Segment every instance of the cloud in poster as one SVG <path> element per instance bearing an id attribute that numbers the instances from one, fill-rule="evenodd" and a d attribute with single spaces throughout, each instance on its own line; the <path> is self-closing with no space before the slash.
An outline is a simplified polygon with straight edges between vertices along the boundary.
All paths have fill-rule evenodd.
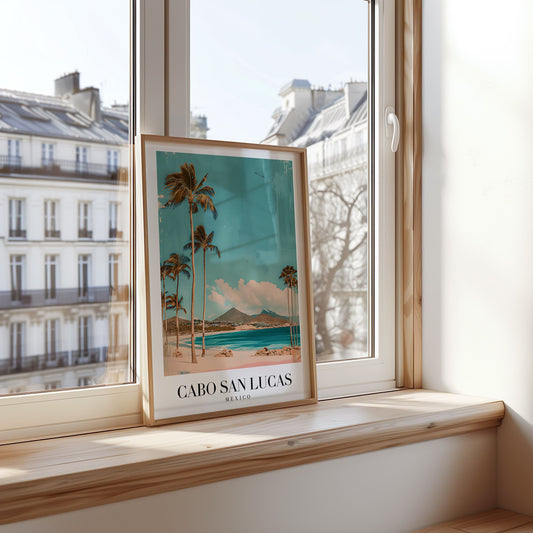
<path id="1" fill-rule="evenodd" d="M 224 312 L 234 307 L 247 314 L 258 314 L 264 309 L 271 310 L 281 315 L 287 315 L 287 296 L 286 289 L 281 289 L 271 282 L 250 280 L 246 284 L 243 279 L 240 279 L 237 287 L 232 287 L 222 279 L 217 279 L 214 286 L 210 286 L 209 300 L 219 306 L 221 312 Z"/>

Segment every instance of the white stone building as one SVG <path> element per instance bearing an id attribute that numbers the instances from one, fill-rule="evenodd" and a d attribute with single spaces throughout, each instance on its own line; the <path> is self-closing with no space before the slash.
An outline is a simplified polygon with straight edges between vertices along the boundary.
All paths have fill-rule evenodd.
<path id="1" fill-rule="evenodd" d="M 310 216 L 312 239 L 312 257 L 317 353 L 319 361 L 335 358 L 365 356 L 367 349 L 367 216 L 368 152 L 367 88 L 366 82 L 350 82 L 338 90 L 311 87 L 310 81 L 294 79 L 280 90 L 281 105 L 273 114 L 274 123 L 263 143 L 277 145 L 307 147 L 308 173 L 310 192 Z"/>
<path id="2" fill-rule="evenodd" d="M 0 394 L 82 386 L 91 384 L 120 382 L 128 379 L 129 307 L 129 183 L 128 112 L 126 107 L 102 108 L 98 88 L 79 89 L 79 75 L 76 71 L 55 81 L 55 97 L 0 89 L 0 249 Z"/>

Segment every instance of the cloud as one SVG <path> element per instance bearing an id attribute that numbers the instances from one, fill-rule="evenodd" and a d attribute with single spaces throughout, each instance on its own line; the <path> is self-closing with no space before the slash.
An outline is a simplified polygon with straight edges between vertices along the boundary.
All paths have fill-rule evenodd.
<path id="1" fill-rule="evenodd" d="M 210 292 L 208 299 L 219 306 L 222 312 L 230 308 L 235 307 L 246 314 L 255 314 L 259 313 L 264 309 L 269 309 L 281 315 L 287 315 L 287 289 L 281 289 L 271 282 L 250 280 L 246 284 L 243 279 L 240 279 L 236 288 L 231 286 L 222 279 L 217 279 L 214 286 L 210 286 Z"/>

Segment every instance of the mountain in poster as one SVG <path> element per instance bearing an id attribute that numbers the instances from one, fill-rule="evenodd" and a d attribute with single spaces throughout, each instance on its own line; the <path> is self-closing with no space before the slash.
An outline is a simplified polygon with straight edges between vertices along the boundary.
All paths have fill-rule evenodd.
<path id="1" fill-rule="evenodd" d="M 275 325 L 288 322 L 288 317 L 282 316 L 268 309 L 263 309 L 260 314 L 250 315 L 242 312 L 233 306 L 232 308 L 213 320 L 215 322 L 222 322 L 243 324 L 258 323 L 263 323 Z"/>

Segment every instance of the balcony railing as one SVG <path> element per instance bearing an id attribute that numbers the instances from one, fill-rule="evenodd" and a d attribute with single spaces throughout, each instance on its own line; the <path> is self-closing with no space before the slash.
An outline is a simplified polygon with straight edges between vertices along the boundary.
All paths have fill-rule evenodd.
<path id="1" fill-rule="evenodd" d="M 101 364 L 113 361 L 126 361 L 128 358 L 128 346 L 122 345 L 109 350 L 107 346 L 77 350 L 59 351 L 52 353 L 18 357 L 15 361 L 7 360 L 0 360 L 0 375 L 14 374 L 28 372 L 34 372 L 93 364 Z"/>
<path id="2" fill-rule="evenodd" d="M 50 239 L 60 239 L 61 232 L 59 231 L 61 230 L 51 229 L 45 229 L 45 238 Z"/>
<path id="3" fill-rule="evenodd" d="M 9 238 L 26 239 L 27 237 L 27 230 L 23 229 L 11 228 L 9 230 Z"/>
<path id="4" fill-rule="evenodd" d="M 55 298 L 50 298 L 53 291 L 44 289 L 30 290 L 0 291 L 0 309 L 14 309 L 32 307 L 43 307 L 80 304 L 87 303 L 105 303 L 115 301 L 126 301 L 129 296 L 129 286 L 125 285 L 113 289 L 108 286 L 100 287 L 88 287 L 80 292 L 79 288 L 55 288 Z"/>
<path id="5" fill-rule="evenodd" d="M 74 160 L 48 160 L 42 161 L 40 166 L 33 166 L 29 164 L 24 164 L 20 156 L 14 156 L 0 155 L 0 172 L 5 173 L 23 173 L 40 176 L 61 177 L 103 180 L 114 182 L 128 182 L 128 169 L 125 167 L 119 167 L 116 169 L 109 169 L 106 164 L 78 162 Z"/>
<path id="6" fill-rule="evenodd" d="M 86 228 L 79 228 L 78 231 L 78 238 L 83 239 L 92 239 L 93 237 L 93 231 Z"/>
<path id="7" fill-rule="evenodd" d="M 122 239 L 123 237 L 123 231 L 120 230 L 120 231 L 115 228 L 109 228 L 109 239 Z"/>

